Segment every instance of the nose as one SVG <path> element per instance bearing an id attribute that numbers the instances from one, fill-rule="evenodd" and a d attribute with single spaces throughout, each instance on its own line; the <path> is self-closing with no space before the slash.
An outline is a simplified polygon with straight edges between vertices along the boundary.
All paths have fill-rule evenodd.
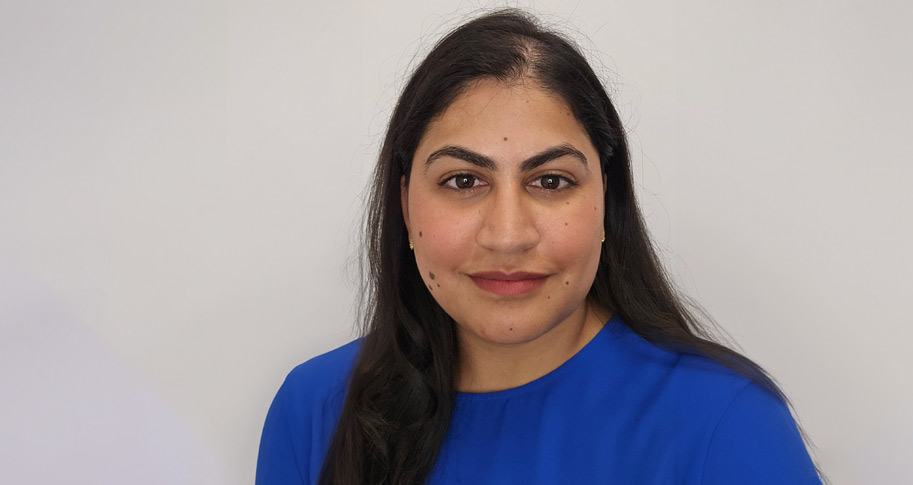
<path id="1" fill-rule="evenodd" d="M 481 247 L 493 251 L 505 253 L 512 253 L 521 252 L 536 246 L 539 242 L 541 236 L 537 227 L 533 204 L 523 189 L 503 186 L 489 195 L 488 203 L 481 208 L 481 224 L 475 240 Z"/>

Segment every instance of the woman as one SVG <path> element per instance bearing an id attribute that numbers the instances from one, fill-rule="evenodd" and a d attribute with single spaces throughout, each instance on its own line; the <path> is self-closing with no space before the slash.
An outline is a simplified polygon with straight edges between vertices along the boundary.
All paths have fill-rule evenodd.
<path id="1" fill-rule="evenodd" d="M 565 483 L 820 483 L 780 390 L 755 363 L 714 342 L 673 291 L 656 258 L 635 201 L 626 140 L 617 114 L 593 70 L 569 42 L 537 25 L 522 12 L 503 11 L 472 20 L 443 38 L 413 73 L 393 113 L 377 166 L 367 225 L 371 296 L 364 338 L 302 364 L 290 373 L 271 406 L 263 433 L 256 479 L 260 484 Z"/>

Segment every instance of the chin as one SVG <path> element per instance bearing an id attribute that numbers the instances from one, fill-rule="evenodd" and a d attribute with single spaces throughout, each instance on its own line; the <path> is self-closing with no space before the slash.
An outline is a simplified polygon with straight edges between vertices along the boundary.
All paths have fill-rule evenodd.
<path id="1" fill-rule="evenodd" d="M 471 326 L 463 328 L 475 335 L 478 339 L 492 344 L 503 345 L 510 345 L 526 343 L 535 340 L 554 328 L 546 323 L 532 324 L 528 322 L 516 322 L 514 323 L 506 322 L 496 325 L 486 324 L 480 328 Z"/>

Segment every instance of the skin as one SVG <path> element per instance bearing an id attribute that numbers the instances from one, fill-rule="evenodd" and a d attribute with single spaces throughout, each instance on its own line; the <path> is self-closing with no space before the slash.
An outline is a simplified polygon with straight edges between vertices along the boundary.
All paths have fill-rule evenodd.
<path id="1" fill-rule="evenodd" d="M 402 205 L 418 268 L 433 297 L 456 322 L 461 354 L 456 389 L 465 392 L 486 392 L 517 387 L 549 373 L 573 356 L 599 331 L 608 317 L 605 311 L 587 304 L 586 297 L 595 277 L 602 243 L 605 186 L 595 147 L 564 101 L 527 80 L 508 84 L 485 79 L 472 85 L 429 125 L 415 153 L 408 185 L 402 180 Z M 479 284 L 472 276 L 493 271 L 505 273 L 532 272 L 543 276 L 531 291 L 505 295 Z M 544 154 L 547 161 L 537 166 L 529 159 Z"/>

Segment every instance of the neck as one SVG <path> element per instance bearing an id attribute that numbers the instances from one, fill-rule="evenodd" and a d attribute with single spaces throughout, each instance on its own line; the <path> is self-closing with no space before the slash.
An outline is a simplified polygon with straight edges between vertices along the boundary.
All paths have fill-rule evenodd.
<path id="1" fill-rule="evenodd" d="M 555 370 L 581 350 L 602 328 L 609 317 L 608 311 L 585 304 L 579 310 L 541 335 L 527 342 L 504 344 L 485 342 L 470 336 L 460 335 L 460 361 L 459 372 L 456 382 L 456 389 L 461 392 L 476 393 L 491 392 L 514 388 L 531 382 Z"/>

